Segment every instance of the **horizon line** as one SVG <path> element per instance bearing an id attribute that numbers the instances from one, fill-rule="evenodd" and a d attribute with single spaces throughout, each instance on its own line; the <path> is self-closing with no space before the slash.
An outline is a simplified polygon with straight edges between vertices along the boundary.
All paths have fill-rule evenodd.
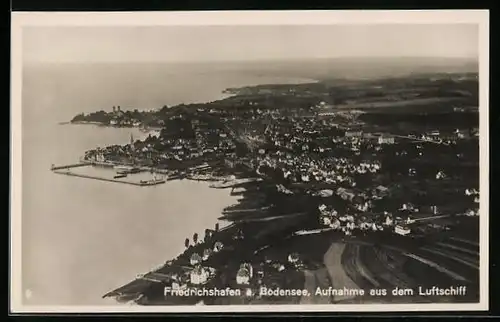
<path id="1" fill-rule="evenodd" d="M 176 64 L 195 64 L 218 63 L 250 63 L 273 62 L 287 62 L 304 61 L 339 60 L 355 60 L 364 59 L 369 60 L 392 59 L 398 60 L 405 59 L 438 60 L 449 60 L 479 63 L 479 57 L 468 57 L 446 56 L 340 56 L 336 57 L 319 57 L 275 58 L 249 59 L 210 60 L 124 60 L 122 61 L 118 60 L 114 61 L 110 60 L 82 61 L 61 60 L 61 61 L 46 60 L 30 61 L 23 61 L 23 64 L 115 64 L 138 63 L 153 63 Z"/>

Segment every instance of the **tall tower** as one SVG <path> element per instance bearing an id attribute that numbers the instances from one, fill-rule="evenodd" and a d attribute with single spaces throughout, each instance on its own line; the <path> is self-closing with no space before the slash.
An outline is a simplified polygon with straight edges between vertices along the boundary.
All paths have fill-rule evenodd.
<path id="1" fill-rule="evenodd" d="M 131 154 L 132 159 L 132 163 L 134 166 L 136 161 L 135 156 L 136 158 L 134 143 L 134 138 L 132 133 L 130 136 L 130 148 L 132 153 Z"/>

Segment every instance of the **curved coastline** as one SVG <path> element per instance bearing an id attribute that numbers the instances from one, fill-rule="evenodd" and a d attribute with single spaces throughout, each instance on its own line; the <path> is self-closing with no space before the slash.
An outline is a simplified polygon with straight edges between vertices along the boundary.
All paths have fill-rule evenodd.
<path id="1" fill-rule="evenodd" d="M 213 228 L 216 222 L 223 229 L 226 225 L 230 225 L 229 222 L 219 219 L 225 207 L 237 203 L 238 197 L 230 195 L 230 189 L 219 189 L 209 188 L 210 181 L 206 182 L 193 178 L 191 181 L 188 177 L 187 179 L 193 183 L 186 182 L 185 184 L 198 186 L 201 187 L 194 190 L 203 191 L 201 190 L 211 191 L 211 193 L 204 192 L 202 195 L 209 195 L 213 193 L 221 196 L 214 199 L 227 198 L 227 202 L 217 210 L 210 213 L 199 214 L 203 216 L 202 221 L 193 226 L 194 221 L 187 225 L 182 225 L 186 228 L 182 238 L 178 238 L 174 243 L 179 243 L 180 246 L 175 247 L 177 250 L 169 252 L 170 254 L 160 251 L 148 256 L 149 260 L 147 259 L 140 260 L 140 265 L 136 259 L 133 265 L 125 255 L 116 254 L 121 259 L 116 259 L 112 262 L 117 262 L 117 266 L 110 272 L 111 274 L 106 274 L 107 269 L 103 267 L 103 262 L 96 266 L 96 270 L 99 270 L 107 276 L 98 285 L 105 287 L 109 290 L 116 286 L 126 284 L 136 273 L 148 271 L 160 261 L 182 255 L 184 251 L 184 247 L 182 247 L 182 241 L 184 237 L 191 236 L 192 233 L 197 232 L 201 234 L 205 228 Z M 146 138 L 149 132 L 147 131 L 143 131 L 136 127 L 120 127 L 104 126 L 100 123 L 96 122 L 78 121 L 80 122 L 59 122 L 58 125 L 81 125 L 82 127 L 77 126 L 65 127 L 61 127 L 62 132 L 52 137 L 61 139 L 65 137 L 69 139 L 72 135 L 81 136 L 75 132 L 79 132 L 84 131 L 83 137 L 88 137 L 89 134 L 97 138 L 90 141 L 99 141 L 99 138 L 105 131 L 106 137 L 117 135 L 122 137 L 117 140 L 113 141 L 108 138 L 107 137 L 103 144 L 123 144 L 127 142 L 129 137 L 128 130 L 133 131 L 134 135 L 137 139 L 142 140 Z M 109 188 L 105 190 L 122 190 L 123 186 L 117 189 L 115 185 L 96 182 L 87 184 L 89 180 L 84 179 L 80 180 L 68 177 L 66 178 L 58 178 L 57 181 L 64 181 L 77 186 L 92 186 L 96 188 L 104 185 Z M 73 296 L 66 296 L 64 302 L 70 304 L 75 304 L 81 302 L 81 299 L 77 300 L 76 294 Z M 82 301 L 89 304 L 101 304 L 97 302 L 91 299 L 90 294 Z M 225 99 L 234 96 L 233 94 L 225 94 L 220 92 L 221 99 Z M 87 292 L 93 293 L 93 291 L 85 290 L 85 288 L 79 287 L 80 296 Z M 183 184 L 177 180 L 166 184 L 165 186 Z M 191 199 L 190 204 L 199 204 L 199 208 L 207 209 L 208 208 L 200 205 L 204 203 L 193 203 Z M 158 191 L 163 190 L 166 188 L 158 186 L 152 189 Z M 105 247 L 107 249 L 111 249 L 114 242 Z M 34 297 L 31 302 L 36 303 L 38 297 Z M 125 264 L 128 268 L 121 273 Z M 85 125 L 92 125 L 92 127 L 85 129 Z M 109 131 L 115 131 L 119 130 L 116 135 Z M 46 301 L 50 301 L 51 296 L 47 296 Z M 128 187 L 137 190 L 141 190 L 134 187 Z M 213 197 L 207 197 L 204 199 L 213 199 Z M 57 298 L 58 296 L 54 294 L 53 299 Z M 127 235 L 126 230 L 121 233 Z M 186 190 L 192 192 L 193 188 Z M 75 247 L 75 249 L 81 249 L 81 245 L 80 247 Z M 116 271 L 117 273 L 113 275 L 112 271 Z M 93 129 L 93 127 L 99 127 L 99 129 Z M 75 153 L 74 148 L 72 148 L 73 154 Z M 155 129 L 149 128 L 149 130 L 159 130 Z M 103 213 L 107 211 L 102 208 Z M 188 223 L 191 221 L 186 221 L 183 223 Z M 129 263 L 127 264 L 123 263 L 124 261 Z M 70 284 L 74 285 L 76 281 Z M 80 151 L 84 152 L 85 148 Z M 69 160 L 67 156 L 65 160 Z M 123 237 L 127 239 L 131 237 Z M 170 236 L 168 239 L 170 244 Z M 101 145 L 99 142 L 97 145 Z M 50 160 L 52 163 L 54 160 Z"/>

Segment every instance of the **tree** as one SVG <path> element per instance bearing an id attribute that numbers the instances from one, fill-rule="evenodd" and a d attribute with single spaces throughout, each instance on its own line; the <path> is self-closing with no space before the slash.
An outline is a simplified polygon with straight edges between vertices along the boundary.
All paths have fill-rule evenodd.
<path id="1" fill-rule="evenodd" d="M 186 238 L 185 241 L 185 247 L 188 248 L 190 243 L 190 242 L 189 238 Z"/>
<path id="2" fill-rule="evenodd" d="M 215 231 L 219 231 L 219 223 L 216 223 L 215 226 Z"/>
<path id="3" fill-rule="evenodd" d="M 193 242 L 195 245 L 198 241 L 198 233 L 194 233 L 193 238 Z"/>

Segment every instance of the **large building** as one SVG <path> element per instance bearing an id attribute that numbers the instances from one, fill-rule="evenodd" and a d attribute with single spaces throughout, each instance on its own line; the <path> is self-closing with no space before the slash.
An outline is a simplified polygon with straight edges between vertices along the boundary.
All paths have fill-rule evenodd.
<path id="1" fill-rule="evenodd" d="M 208 281 L 209 273 L 206 269 L 200 266 L 198 266 L 190 272 L 190 282 L 193 284 L 197 285 L 204 284 Z"/>
<path id="2" fill-rule="evenodd" d="M 411 231 L 409 227 L 404 225 L 397 225 L 394 230 L 397 234 L 405 236 L 411 233 Z"/>
<path id="3" fill-rule="evenodd" d="M 241 285 L 245 285 L 249 284 L 250 280 L 250 273 L 247 268 L 241 266 L 237 273 L 236 278 L 236 280 L 237 284 Z"/>
<path id="4" fill-rule="evenodd" d="M 382 135 L 378 137 L 378 143 L 381 144 L 394 144 L 395 142 L 395 138 L 392 136 L 386 135 Z"/>
<path id="5" fill-rule="evenodd" d="M 354 137 L 358 138 L 362 137 L 363 132 L 359 130 L 347 130 L 345 133 L 345 137 Z"/>

